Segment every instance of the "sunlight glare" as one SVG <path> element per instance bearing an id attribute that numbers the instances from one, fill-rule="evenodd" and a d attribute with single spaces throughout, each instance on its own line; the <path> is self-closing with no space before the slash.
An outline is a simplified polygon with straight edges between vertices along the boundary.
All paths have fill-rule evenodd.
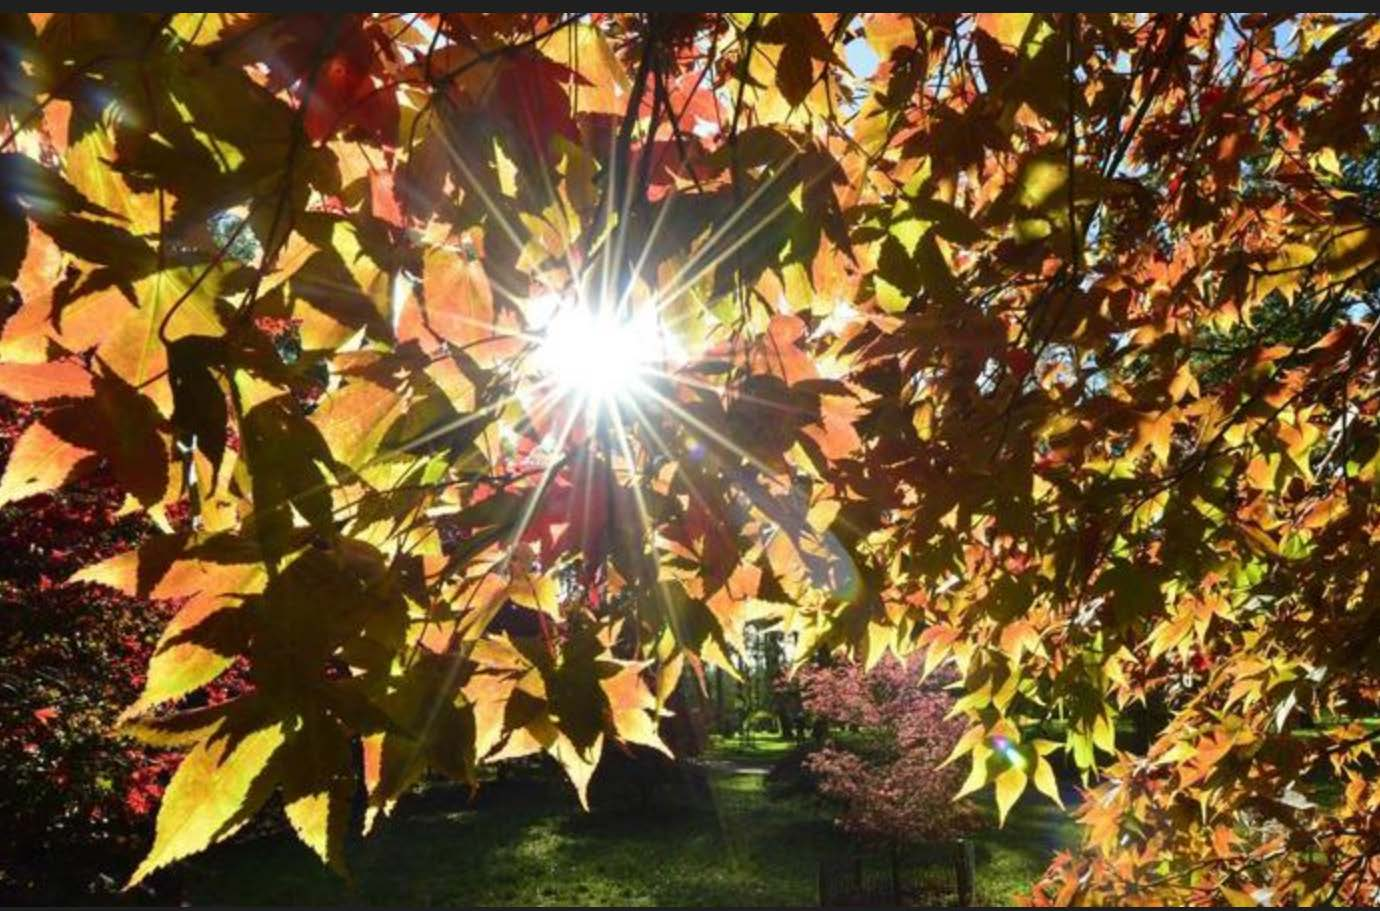
<path id="1" fill-rule="evenodd" d="M 546 325 L 541 343 L 537 350 L 538 367 L 554 384 L 559 391 L 580 397 L 591 408 L 629 396 L 642 387 L 644 377 L 660 359 L 662 343 L 653 311 L 629 318 L 613 312 L 611 307 L 593 308 L 572 302 L 559 306 Z"/>

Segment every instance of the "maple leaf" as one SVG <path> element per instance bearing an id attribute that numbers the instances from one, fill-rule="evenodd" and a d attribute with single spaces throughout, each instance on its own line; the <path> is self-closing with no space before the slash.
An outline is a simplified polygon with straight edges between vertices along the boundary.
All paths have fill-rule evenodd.
<path id="1" fill-rule="evenodd" d="M 511 55 L 500 68 L 495 79 L 492 104 L 498 114 L 511 122 L 530 153 L 540 161 L 549 157 L 551 137 L 559 136 L 573 143 L 580 142 L 580 134 L 574 119 L 566 86 L 591 85 L 584 76 L 539 54 L 528 52 Z"/>
<path id="2" fill-rule="evenodd" d="M 1343 724 L 1296 738 L 1306 720 L 1376 709 L 1372 502 L 1379 472 L 1373 291 L 1380 236 L 1365 211 L 1374 168 L 1375 17 L 1324 14 L 397 14 L 341 12 L 284 16 L 80 14 L 7 18 L 0 98 L 9 116 L 0 159 L 0 394 L 17 409 L 0 484 L 0 507 L 33 510 L 97 484 L 156 529 L 131 555 L 89 565 L 73 578 L 176 604 L 121 730 L 190 752 L 169 790 L 141 877 L 226 835 L 279 789 L 293 831 L 339 871 L 358 744 L 371 826 L 429 771 L 476 784 L 476 763 L 544 752 L 562 764 L 583 802 L 606 745 L 663 747 L 658 721 L 686 664 L 751 675 L 742 654 L 760 626 L 867 674 L 889 674 L 893 655 L 953 678 L 962 792 L 992 787 L 1003 823 L 1029 788 L 1062 799 L 1039 725 L 1065 718 L 1064 748 L 1092 791 L 1076 815 L 1086 844 L 1056 861 L 1032 895 L 1043 902 L 1374 902 L 1365 874 L 1333 859 L 1378 855 L 1366 733 Z M 583 342 L 600 368 L 636 363 L 591 401 L 542 360 L 552 308 L 588 306 L 615 331 L 632 314 L 654 317 L 658 350 L 614 353 L 616 331 Z M 1249 814 L 1325 770 L 1349 784 L 1335 807 L 1276 801 L 1281 842 Z M 236 664 L 255 681 L 254 699 L 189 710 Z M 823 760 L 841 789 L 882 780 L 838 753 Z M 932 793 L 868 803 L 875 818 L 914 819 Z M 1142 726 L 1133 742 L 1116 730 L 1127 715 Z"/>

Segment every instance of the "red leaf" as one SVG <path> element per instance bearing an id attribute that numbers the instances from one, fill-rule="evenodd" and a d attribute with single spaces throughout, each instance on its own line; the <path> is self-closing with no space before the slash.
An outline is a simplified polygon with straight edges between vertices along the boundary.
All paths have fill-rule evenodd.
<path id="1" fill-rule="evenodd" d="M 586 455 L 573 459 L 567 475 L 553 479 L 524 535 L 524 540 L 538 543 L 541 559 L 546 566 L 565 553 L 580 551 L 587 574 L 592 574 L 606 559 L 612 547 L 612 515 L 624 513 L 615 501 L 626 493 L 617 483 L 607 462 Z"/>
<path id="2" fill-rule="evenodd" d="M 565 86 L 575 81 L 587 85 L 587 80 L 568 68 L 538 55 L 529 53 L 513 57 L 499 72 L 494 93 L 494 112 L 512 121 L 531 149 L 539 158 L 546 155 L 550 138 L 559 135 L 573 142 L 579 142 L 579 132 L 570 110 L 571 105 Z"/>
<path id="3" fill-rule="evenodd" d="M 1028 374 L 1035 364 L 1035 357 L 1029 350 L 1022 348 L 1007 349 L 1005 356 L 1006 364 L 1017 378 L 1023 378 Z"/>
<path id="4" fill-rule="evenodd" d="M 303 106 L 303 129 L 310 140 L 320 143 L 338 132 L 357 133 L 380 144 L 391 145 L 396 143 L 399 109 L 395 90 L 388 82 L 373 75 L 378 68 L 379 57 L 374 44 L 382 37 L 376 28 L 366 25 L 362 17 L 353 17 L 335 43 L 335 50 L 311 73 L 309 62 L 303 67 L 302 45 L 313 46 L 309 35 L 294 35 L 286 62 L 279 64 L 280 77 L 290 82 L 300 81 L 297 91 Z"/>

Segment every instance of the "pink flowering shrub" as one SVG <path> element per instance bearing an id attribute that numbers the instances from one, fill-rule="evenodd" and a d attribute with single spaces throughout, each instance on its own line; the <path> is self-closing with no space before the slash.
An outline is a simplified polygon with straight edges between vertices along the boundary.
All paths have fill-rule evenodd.
<path id="1" fill-rule="evenodd" d="M 922 681 L 919 659 L 904 664 L 889 655 L 868 673 L 852 663 L 800 671 L 798 678 L 805 710 L 828 725 L 826 744 L 806 758 L 805 768 L 817 778 L 819 792 L 841 807 L 839 822 L 846 830 L 865 839 L 895 843 L 934 841 L 956 837 L 977 828 L 981 820 L 975 807 L 968 801 L 953 802 L 964 773 L 954 766 L 938 769 L 964 730 L 962 720 L 944 720 L 954 701 L 937 680 Z"/>

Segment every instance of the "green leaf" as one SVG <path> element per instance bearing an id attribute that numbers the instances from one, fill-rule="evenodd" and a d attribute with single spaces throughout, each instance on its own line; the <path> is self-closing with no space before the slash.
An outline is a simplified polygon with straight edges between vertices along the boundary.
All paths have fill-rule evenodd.
<path id="1" fill-rule="evenodd" d="M 933 236 L 927 233 L 919 242 L 916 248 L 916 267 L 922 283 L 933 300 L 941 307 L 946 308 L 957 306 L 961 301 L 957 284 L 950 268 Z"/>
<path id="2" fill-rule="evenodd" d="M 933 224 L 935 232 L 946 240 L 956 244 L 969 245 L 977 243 L 987 238 L 986 232 L 976 224 L 968 214 L 941 199 L 911 199 L 910 208 L 917 216 Z"/>
<path id="3" fill-rule="evenodd" d="M 1019 205 L 1033 211 L 1038 211 L 1065 201 L 1060 198 L 1060 192 L 1064 187 L 1068 178 L 1068 169 L 1066 164 L 1050 157 L 1038 156 L 1027 160 L 1022 167 L 1016 179 L 1017 194 L 1016 199 Z"/>

